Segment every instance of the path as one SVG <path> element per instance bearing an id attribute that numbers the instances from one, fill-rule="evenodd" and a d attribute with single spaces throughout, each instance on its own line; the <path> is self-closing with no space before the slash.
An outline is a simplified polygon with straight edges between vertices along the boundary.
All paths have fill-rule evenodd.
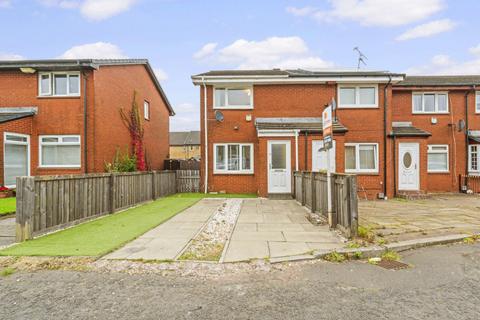
<path id="1" fill-rule="evenodd" d="M 15 217 L 10 217 L 12 218 L 8 218 L 0 219 L 0 248 L 11 244 L 15 243 Z"/>

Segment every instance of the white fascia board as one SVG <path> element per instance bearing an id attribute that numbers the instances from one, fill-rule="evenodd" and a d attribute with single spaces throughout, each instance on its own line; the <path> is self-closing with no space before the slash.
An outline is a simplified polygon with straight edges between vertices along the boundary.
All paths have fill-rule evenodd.
<path id="1" fill-rule="evenodd" d="M 314 78 L 310 77 L 306 78 L 290 78 L 286 77 L 276 78 L 268 78 L 264 77 L 260 78 L 228 78 L 224 77 L 212 78 L 211 77 L 203 79 L 193 79 L 193 85 L 201 85 L 204 83 L 208 85 L 217 85 L 240 84 L 302 84 L 304 83 L 309 84 L 313 83 L 322 84 L 328 82 L 351 84 L 360 83 L 387 83 L 391 80 L 392 83 L 403 81 L 403 77 L 328 77 Z"/>
<path id="2" fill-rule="evenodd" d="M 295 135 L 296 130 L 275 130 L 271 129 L 273 130 L 257 130 L 257 136 L 260 137 L 294 137 Z"/>

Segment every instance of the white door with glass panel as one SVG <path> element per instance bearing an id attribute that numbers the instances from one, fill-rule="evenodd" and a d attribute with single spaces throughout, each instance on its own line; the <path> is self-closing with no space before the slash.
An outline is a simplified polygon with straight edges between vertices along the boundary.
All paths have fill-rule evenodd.
<path id="1" fill-rule="evenodd" d="M 291 193 L 291 150 L 290 141 L 268 141 L 268 193 Z"/>
<path id="2" fill-rule="evenodd" d="M 419 170 L 419 143 L 400 143 L 399 146 L 398 171 L 399 182 L 398 189 L 401 190 L 414 191 L 419 190 L 419 177 L 420 179 Z"/>
<path id="3" fill-rule="evenodd" d="M 30 139 L 29 135 L 9 133 L 4 133 L 4 185 L 8 187 L 16 187 L 16 178 L 22 176 L 28 176 L 30 173 L 30 166 L 29 147 Z"/>
<path id="4" fill-rule="evenodd" d="M 323 140 L 313 140 L 312 143 L 312 171 L 318 172 L 319 171 L 327 171 L 327 155 L 329 152 L 330 162 L 330 168 L 331 172 L 335 172 L 336 168 L 335 160 L 336 150 L 336 141 L 333 141 L 333 147 L 327 152 L 326 150 L 322 150 L 324 145 Z"/>

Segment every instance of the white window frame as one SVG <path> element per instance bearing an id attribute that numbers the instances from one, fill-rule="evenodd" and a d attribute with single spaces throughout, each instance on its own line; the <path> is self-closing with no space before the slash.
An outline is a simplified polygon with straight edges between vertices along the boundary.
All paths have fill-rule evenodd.
<path id="1" fill-rule="evenodd" d="M 480 172 L 480 144 L 473 144 L 469 146 L 468 162 L 469 172 L 472 173 L 479 174 Z M 473 157 L 473 149 L 476 148 L 477 168 L 476 170 L 473 169 L 473 165 L 472 161 Z"/>
<path id="2" fill-rule="evenodd" d="M 213 153 L 214 157 L 213 166 L 213 174 L 254 174 L 254 148 L 253 143 L 214 143 L 213 146 Z M 228 170 L 228 146 L 233 145 L 239 145 L 239 156 L 240 170 Z M 249 170 L 241 169 L 242 159 L 242 146 L 250 146 L 250 161 L 251 167 Z M 225 146 L 225 159 L 226 163 L 225 169 L 217 169 L 217 151 L 216 153 L 217 146 Z"/>
<path id="3" fill-rule="evenodd" d="M 427 172 L 430 173 L 446 173 L 450 172 L 450 167 L 449 156 L 450 158 L 449 149 L 449 145 L 445 144 L 432 144 L 427 146 Z M 446 154 L 447 156 L 447 169 L 445 170 L 438 170 L 430 169 L 429 162 L 429 155 L 432 154 Z M 445 150 L 433 150 L 433 147 L 444 147 L 447 149 Z"/>
<path id="4" fill-rule="evenodd" d="M 81 135 L 39 135 L 39 167 L 42 168 L 81 168 L 82 155 L 81 144 Z M 45 145 L 72 145 L 79 146 L 80 150 L 80 164 L 60 165 L 43 165 L 42 148 Z M 71 138 L 73 137 L 78 138 L 78 142 L 60 142 L 64 138 Z M 59 142 L 42 142 L 42 138 L 58 138 Z"/>
<path id="5" fill-rule="evenodd" d="M 480 114 L 480 91 L 476 91 L 475 100 L 475 113 Z"/>
<path id="6" fill-rule="evenodd" d="M 377 143 L 370 143 L 366 142 L 364 143 L 345 143 L 344 145 L 345 149 L 350 146 L 351 147 L 355 147 L 355 158 L 356 162 L 355 165 L 356 169 L 347 169 L 345 165 L 345 172 L 348 173 L 373 173 L 378 174 L 379 172 L 379 144 Z M 375 168 L 373 169 L 360 169 L 360 146 L 375 146 L 375 151 L 376 149 L 374 163 L 375 161 Z M 345 163 L 346 165 L 346 152 L 344 152 L 345 154 Z"/>
<path id="7" fill-rule="evenodd" d="M 41 97 L 79 97 L 81 94 L 81 76 L 80 72 L 76 71 L 74 72 L 39 72 L 38 77 L 38 96 Z M 54 76 L 57 75 L 67 75 L 67 94 L 61 95 L 55 93 L 55 85 Z M 41 79 L 42 75 L 49 75 L 50 84 L 49 93 L 41 93 Z M 70 76 L 78 76 L 79 81 L 78 82 L 78 93 L 70 93 Z"/>
<path id="8" fill-rule="evenodd" d="M 448 92 L 413 92 L 412 95 L 412 114 L 449 114 L 449 97 Z M 423 110 L 425 110 L 425 100 L 424 96 L 426 95 L 434 95 L 435 97 L 435 110 L 431 112 L 427 112 Z M 445 111 L 438 111 L 438 95 L 446 95 L 446 102 L 447 110 Z M 414 97 L 417 95 L 422 95 L 422 111 L 416 111 L 414 107 Z"/>
<path id="9" fill-rule="evenodd" d="M 213 109 L 224 109 L 233 110 L 237 109 L 242 110 L 249 110 L 254 108 L 253 102 L 254 90 L 253 86 L 251 85 L 248 85 L 244 86 L 215 86 L 213 89 Z M 248 105 L 236 105 L 230 106 L 228 103 L 228 90 L 231 89 L 235 89 L 240 90 L 238 89 L 250 90 L 251 94 L 250 95 L 250 104 Z M 216 106 L 216 90 L 218 89 L 224 89 L 225 91 L 225 106 Z"/>
<path id="10" fill-rule="evenodd" d="M 363 84 L 359 85 L 355 84 L 348 84 L 342 85 L 337 86 L 338 107 L 341 108 L 379 108 L 379 95 L 378 84 Z M 360 88 L 375 88 L 375 104 L 360 104 Z M 344 104 L 341 100 L 341 96 L 340 91 L 345 88 L 355 88 L 355 98 L 356 104 Z"/>
<path id="11" fill-rule="evenodd" d="M 26 145 L 27 147 L 27 176 L 31 176 L 31 170 L 30 165 L 31 167 L 30 146 L 30 135 L 10 132 L 4 132 L 3 147 L 3 163 L 5 166 L 5 145 L 7 144 L 20 145 Z M 9 143 L 7 140 L 7 135 L 17 136 L 20 137 L 25 138 L 28 140 L 26 142 L 10 141 Z M 6 187 L 10 188 L 14 188 L 17 186 L 15 185 L 6 185 Z M 4 178 L 4 182 L 5 180 L 5 167 L 3 172 Z"/>
<path id="12" fill-rule="evenodd" d="M 144 100 L 144 119 L 149 120 L 150 120 L 150 102 L 146 100 Z"/>

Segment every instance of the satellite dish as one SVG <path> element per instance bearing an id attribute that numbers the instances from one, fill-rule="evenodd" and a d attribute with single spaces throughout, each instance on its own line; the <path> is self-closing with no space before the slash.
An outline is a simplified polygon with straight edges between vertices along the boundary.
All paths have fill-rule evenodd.
<path id="1" fill-rule="evenodd" d="M 215 110 L 215 120 L 218 122 L 223 122 L 224 118 L 224 116 L 222 112 L 217 110 L 216 112 Z"/>
<path id="2" fill-rule="evenodd" d="M 460 121 L 459 119 L 458 127 L 458 131 L 461 132 L 465 129 L 466 125 L 465 121 L 462 118 Z"/>

